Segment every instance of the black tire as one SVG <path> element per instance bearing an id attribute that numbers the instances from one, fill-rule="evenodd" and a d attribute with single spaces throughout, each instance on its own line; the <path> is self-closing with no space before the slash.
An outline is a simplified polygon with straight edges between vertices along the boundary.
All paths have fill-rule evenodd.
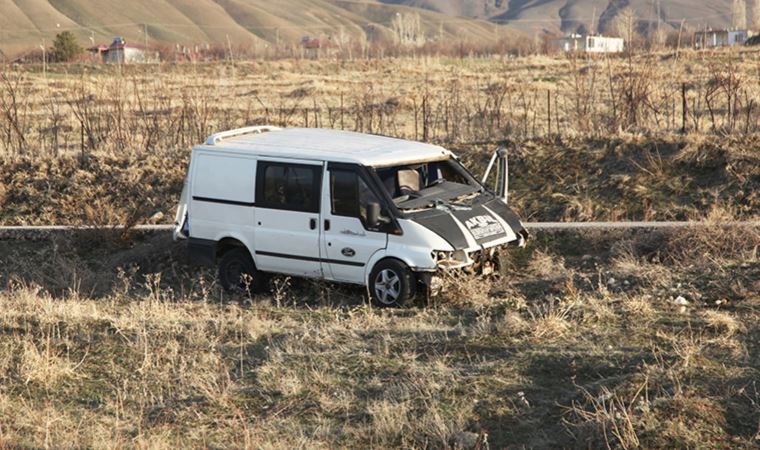
<path id="1" fill-rule="evenodd" d="M 265 291 L 268 284 L 268 277 L 263 273 L 258 271 L 248 251 L 243 248 L 234 248 L 224 253 L 221 258 L 218 265 L 219 272 L 218 274 L 221 285 L 227 292 L 236 293 L 260 293 Z"/>
<path id="2" fill-rule="evenodd" d="M 370 274 L 369 281 L 369 286 L 370 296 L 374 304 L 379 307 L 401 307 L 414 297 L 416 282 L 414 275 L 408 267 L 400 261 L 395 259 L 385 259 L 376 264 Z"/>

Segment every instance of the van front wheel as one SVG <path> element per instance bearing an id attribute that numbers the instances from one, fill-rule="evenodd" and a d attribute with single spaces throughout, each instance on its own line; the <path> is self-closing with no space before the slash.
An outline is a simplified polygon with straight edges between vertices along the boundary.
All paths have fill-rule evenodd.
<path id="1" fill-rule="evenodd" d="M 264 274 L 256 270 L 255 265 L 250 255 L 245 248 L 235 248 L 224 253 L 219 262 L 219 279 L 222 286 L 226 291 L 230 292 L 247 293 L 245 292 L 259 293 L 264 291 L 268 280 Z"/>
<path id="2" fill-rule="evenodd" d="M 398 307 L 404 305 L 408 300 L 414 296 L 414 277 L 410 269 L 400 261 L 393 259 L 388 259 L 379 262 L 373 269 L 370 275 L 369 282 L 369 287 L 370 295 L 374 304 L 380 307 Z"/>

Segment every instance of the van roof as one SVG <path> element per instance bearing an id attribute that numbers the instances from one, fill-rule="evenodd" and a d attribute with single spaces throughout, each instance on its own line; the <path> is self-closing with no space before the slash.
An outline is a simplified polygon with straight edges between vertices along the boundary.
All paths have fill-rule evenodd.
<path id="1" fill-rule="evenodd" d="M 205 144 L 199 147 L 210 150 L 214 149 L 267 156 L 353 163 L 378 167 L 421 161 L 448 158 L 452 153 L 440 146 L 377 135 L 327 129 L 305 128 L 281 128 L 265 126 L 244 128 L 218 133 L 209 137 Z"/>

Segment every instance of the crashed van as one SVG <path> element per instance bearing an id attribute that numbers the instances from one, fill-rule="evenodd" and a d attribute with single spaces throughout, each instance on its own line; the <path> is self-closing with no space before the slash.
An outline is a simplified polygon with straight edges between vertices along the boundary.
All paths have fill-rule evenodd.
<path id="1" fill-rule="evenodd" d="M 506 205 L 506 162 L 501 152 L 493 155 L 487 173 L 496 167 L 499 175 L 493 190 L 472 175 L 451 152 L 439 146 L 381 136 L 334 130 L 261 126 L 227 131 L 211 135 L 203 145 L 194 146 L 176 217 L 174 239 L 188 239 L 189 254 L 196 262 L 217 266 L 221 285 L 228 290 L 260 291 L 267 286 L 270 274 L 283 274 L 365 285 L 375 305 L 385 307 L 402 305 L 418 293 L 430 294 L 442 271 L 467 270 L 486 274 L 498 270 L 499 260 L 509 246 L 523 246 L 528 234 L 518 216 Z"/>

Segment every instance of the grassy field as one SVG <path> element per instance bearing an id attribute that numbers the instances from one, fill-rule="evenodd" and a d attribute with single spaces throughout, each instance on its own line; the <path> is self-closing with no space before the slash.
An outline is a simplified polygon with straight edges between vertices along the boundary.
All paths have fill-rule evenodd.
<path id="1" fill-rule="evenodd" d="M 510 156 L 510 202 L 525 219 L 535 221 L 640 220 L 701 220 L 715 207 L 728 210 L 738 219 L 759 217 L 760 157 L 757 136 L 708 137 L 692 135 L 659 138 L 643 137 L 624 137 L 603 139 L 581 138 L 558 140 L 542 138 L 525 141 Z M 0 224 L 135 224 L 148 222 L 158 212 L 163 216 L 157 222 L 170 223 L 173 219 L 188 161 L 188 153 L 178 151 L 173 157 L 164 153 L 131 155 L 93 154 L 83 161 L 75 157 L 18 158 L 10 157 L 0 159 Z M 481 173 L 494 145 L 450 145 L 476 173 Z"/>
<path id="2" fill-rule="evenodd" d="M 105 150 L 121 153 L 171 149 L 196 143 L 215 130 L 260 123 L 284 126 L 326 126 L 445 143 L 511 140 L 548 136 L 589 136 L 602 137 L 621 132 L 655 134 L 685 131 L 720 134 L 758 131 L 760 89 L 752 82 L 759 58 L 756 50 L 746 49 L 696 52 L 691 50 L 592 58 L 553 56 L 454 58 L 429 56 L 416 58 L 291 60 L 114 67 L 71 65 L 52 66 L 44 79 L 40 66 L 6 67 L 0 88 L 6 125 L 1 148 L 19 154 L 58 154 L 62 152 Z"/>
<path id="3" fill-rule="evenodd" d="M 160 211 L 164 222 L 171 220 L 192 145 L 202 142 L 211 132 L 252 124 L 338 128 L 439 143 L 457 152 L 478 173 L 496 146 L 507 145 L 511 153 L 513 203 L 523 216 L 537 220 L 682 220 L 704 217 L 713 206 L 731 210 L 740 219 L 758 215 L 757 187 L 760 176 L 757 148 L 760 90 L 751 80 L 759 58 L 754 51 L 713 53 L 647 54 L 607 59 L 580 59 L 539 56 L 511 59 L 418 58 L 371 60 L 293 60 L 201 65 L 166 65 L 147 67 L 53 66 L 45 79 L 33 66 L 0 69 L 0 224 L 143 223 Z"/>
<path id="4" fill-rule="evenodd" d="M 759 229 L 728 229 L 721 233 L 694 229 L 675 233 L 539 234 L 527 250 L 513 254 L 513 274 L 507 279 L 482 282 L 460 278 L 432 305 L 389 311 L 370 308 L 362 290 L 284 278 L 275 279 L 273 294 L 248 299 L 222 295 L 211 274 L 185 265 L 184 247 L 171 244 L 166 235 L 142 236 L 127 243 L 113 236 L 86 247 L 92 236 L 77 235 L 36 242 L 0 242 L 1 327 L 0 364 L 0 420 L 3 443 L 25 447 L 114 447 L 397 448 L 486 448 L 593 447 L 755 447 L 760 441 L 760 413 L 758 308 L 760 301 Z"/>
<path id="5" fill-rule="evenodd" d="M 455 279 L 434 304 L 389 311 L 371 308 L 362 289 L 284 278 L 274 279 L 272 294 L 251 299 L 223 295 L 211 272 L 186 265 L 186 249 L 163 234 L 114 233 L 108 227 L 36 241 L 0 241 L 0 444 L 10 447 L 61 447 L 452 448 L 641 447 L 753 448 L 760 444 L 759 356 L 760 230 L 716 227 L 667 232 L 541 233 L 512 256 L 509 278 L 498 280 Z M 439 143 L 457 152 L 477 173 L 497 145 L 510 146 L 511 203 L 527 220 L 705 220 L 716 222 L 759 217 L 758 87 L 752 80 L 759 60 L 753 52 L 683 53 L 608 59 L 525 58 L 286 61 L 128 68 L 55 66 L 44 76 L 32 66 L 0 69 L 0 224 L 130 224 L 171 221 L 192 146 L 214 131 L 243 125 L 320 126 L 384 134 Z"/>

